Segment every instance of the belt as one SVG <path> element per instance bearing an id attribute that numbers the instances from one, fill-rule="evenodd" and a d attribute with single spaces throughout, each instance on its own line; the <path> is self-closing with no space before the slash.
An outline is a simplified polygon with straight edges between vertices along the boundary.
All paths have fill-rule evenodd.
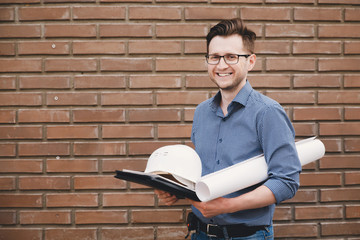
<path id="1" fill-rule="evenodd" d="M 250 236 L 254 234 L 258 231 L 261 230 L 265 230 L 265 226 L 248 226 L 244 224 L 222 225 L 206 224 L 197 219 L 199 230 L 205 233 L 209 236 L 212 237 L 224 238 L 224 229 L 225 227 L 228 237 L 245 237 Z"/>

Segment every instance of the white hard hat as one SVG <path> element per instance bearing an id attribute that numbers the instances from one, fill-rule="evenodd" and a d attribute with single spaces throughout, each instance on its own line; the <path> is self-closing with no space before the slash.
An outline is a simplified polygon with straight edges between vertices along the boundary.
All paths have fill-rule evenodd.
<path id="1" fill-rule="evenodd" d="M 154 151 L 149 157 L 145 171 L 145 173 L 164 174 L 171 174 L 177 180 L 181 183 L 185 184 L 188 188 L 194 189 L 196 181 L 201 177 L 202 170 L 200 157 L 198 155 L 195 150 L 188 146 L 179 144 L 177 145 L 171 145 L 162 147 Z"/>

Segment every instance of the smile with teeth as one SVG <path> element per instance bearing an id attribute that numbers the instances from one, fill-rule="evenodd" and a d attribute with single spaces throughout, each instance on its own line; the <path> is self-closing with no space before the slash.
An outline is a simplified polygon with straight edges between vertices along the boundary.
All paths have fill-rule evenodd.
<path id="1" fill-rule="evenodd" d="M 217 73 L 217 75 L 221 77 L 229 76 L 233 73 Z"/>

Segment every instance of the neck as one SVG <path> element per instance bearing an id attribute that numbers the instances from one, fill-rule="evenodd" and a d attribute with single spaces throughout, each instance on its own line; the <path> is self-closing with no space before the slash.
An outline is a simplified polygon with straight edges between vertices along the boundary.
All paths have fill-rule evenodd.
<path id="1" fill-rule="evenodd" d="M 226 89 L 220 89 L 221 95 L 221 100 L 220 105 L 222 110 L 224 114 L 224 116 L 226 116 L 228 112 L 227 109 L 229 105 L 240 91 L 245 85 L 246 84 L 246 80 L 243 80 L 236 88 Z"/>

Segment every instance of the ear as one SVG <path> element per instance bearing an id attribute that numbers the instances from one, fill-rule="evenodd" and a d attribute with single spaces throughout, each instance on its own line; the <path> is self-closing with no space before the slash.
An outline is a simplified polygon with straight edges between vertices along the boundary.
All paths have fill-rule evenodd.
<path id="1" fill-rule="evenodd" d="M 257 55 L 253 54 L 249 56 L 248 60 L 249 62 L 248 67 L 248 71 L 250 71 L 254 68 L 256 61 L 256 56 Z"/>

